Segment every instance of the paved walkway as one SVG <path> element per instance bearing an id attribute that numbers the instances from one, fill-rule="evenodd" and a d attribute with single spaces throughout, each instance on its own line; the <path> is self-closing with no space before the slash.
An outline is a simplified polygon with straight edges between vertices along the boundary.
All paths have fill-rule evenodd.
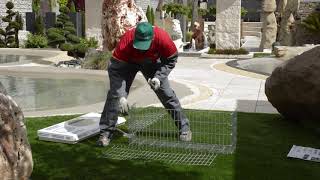
<path id="1" fill-rule="evenodd" d="M 171 73 L 170 78 L 177 81 L 193 83 L 193 85 L 198 84 L 204 85 L 212 91 L 212 95 L 203 100 L 183 106 L 186 108 L 207 109 L 219 110 L 248 112 L 271 113 L 277 113 L 276 109 L 269 103 L 264 92 L 265 79 L 267 76 L 260 75 L 256 76 L 252 73 L 236 69 L 234 69 L 224 65 L 228 60 L 206 59 L 184 57 L 180 59 L 176 69 Z M 239 71 L 241 71 L 243 75 L 239 75 Z M 246 75 L 251 76 L 253 77 L 248 77 Z"/>

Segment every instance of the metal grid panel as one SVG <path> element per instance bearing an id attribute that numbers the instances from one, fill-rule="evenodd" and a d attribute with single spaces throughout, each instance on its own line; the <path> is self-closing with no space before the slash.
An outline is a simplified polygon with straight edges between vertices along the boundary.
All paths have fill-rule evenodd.
<path id="1" fill-rule="evenodd" d="M 131 111 L 129 119 L 129 133 L 133 135 L 130 139 L 130 145 L 138 144 L 139 146 L 144 145 L 172 148 L 176 149 L 179 148 L 188 151 L 204 151 L 220 153 L 232 153 L 235 147 L 236 141 L 234 137 L 236 132 L 234 118 L 236 118 L 233 113 L 227 112 L 219 112 L 203 110 L 183 110 L 189 120 L 190 126 L 192 133 L 192 141 L 188 142 L 183 142 L 179 140 L 179 131 L 173 119 L 176 117 L 171 117 L 170 114 L 176 115 L 178 113 L 173 113 L 173 110 L 167 110 L 160 108 L 145 108 L 143 109 L 138 109 Z"/>
<path id="2" fill-rule="evenodd" d="M 217 154 L 213 153 L 185 153 L 169 152 L 152 150 L 148 150 L 144 148 L 133 148 L 129 146 L 114 145 L 106 151 L 104 152 L 103 156 L 104 158 L 108 158 L 120 160 L 130 160 L 135 159 L 147 161 L 161 161 L 170 164 L 198 165 L 207 166 L 208 166 L 212 165 L 214 161 L 217 156 Z"/>
<path id="3" fill-rule="evenodd" d="M 129 135 L 129 145 L 125 146 L 114 146 L 105 152 L 106 157 L 110 157 L 116 159 L 139 159 L 158 160 L 176 164 L 199 165 L 211 165 L 218 154 L 229 154 L 234 152 L 236 145 L 236 113 L 211 111 L 205 110 L 183 110 L 189 120 L 190 128 L 192 132 L 192 140 L 189 142 L 180 141 L 179 136 L 179 131 L 174 120 L 176 115 L 179 116 L 179 113 L 167 109 L 159 108 L 138 108 L 130 111 L 128 125 Z"/>

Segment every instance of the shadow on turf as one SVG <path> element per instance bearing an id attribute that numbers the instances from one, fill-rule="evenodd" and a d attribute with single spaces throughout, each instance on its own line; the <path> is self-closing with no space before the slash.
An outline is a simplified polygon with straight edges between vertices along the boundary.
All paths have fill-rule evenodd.
<path id="1" fill-rule="evenodd" d="M 237 140 L 237 146 L 235 154 L 234 167 L 234 180 L 258 180 L 266 179 L 275 180 L 285 180 L 320 179 L 319 169 L 320 170 L 319 163 L 294 159 L 290 159 L 286 157 L 292 146 L 293 145 L 297 145 L 309 147 L 319 148 L 319 134 L 309 128 L 304 127 L 301 123 L 287 120 L 278 114 L 241 113 L 238 113 Z M 257 102 L 255 101 L 242 100 L 237 102 L 238 108 L 236 109 L 243 109 L 257 104 Z M 258 102 L 262 104 L 267 102 Z"/>
<path id="2" fill-rule="evenodd" d="M 113 160 L 100 157 L 104 150 L 104 148 L 100 148 L 95 146 L 96 137 L 95 137 L 81 143 L 81 145 L 70 145 L 47 142 L 32 143 L 32 147 L 35 163 L 34 161 L 35 167 L 31 178 L 32 180 L 39 179 L 75 179 L 96 180 L 103 179 L 107 180 L 111 179 L 115 179 L 119 180 L 124 179 L 137 179 L 142 180 L 153 179 L 201 179 L 201 174 L 195 171 L 186 171 L 186 169 L 176 169 L 172 166 L 158 162 L 145 162 L 136 160 L 128 161 Z"/>

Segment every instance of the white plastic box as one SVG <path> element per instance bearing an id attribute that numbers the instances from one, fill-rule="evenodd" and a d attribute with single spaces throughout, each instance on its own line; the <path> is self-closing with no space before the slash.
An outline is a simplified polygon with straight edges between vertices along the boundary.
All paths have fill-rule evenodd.
<path id="1" fill-rule="evenodd" d="M 40 140 L 58 142 L 72 144 L 74 144 L 82 140 L 93 136 L 99 133 L 100 131 L 99 123 L 101 115 L 102 114 L 96 113 L 90 113 L 83 115 L 67 121 L 42 129 L 38 130 L 37 133 Z M 117 125 L 125 123 L 125 119 L 119 116 L 118 120 Z"/>

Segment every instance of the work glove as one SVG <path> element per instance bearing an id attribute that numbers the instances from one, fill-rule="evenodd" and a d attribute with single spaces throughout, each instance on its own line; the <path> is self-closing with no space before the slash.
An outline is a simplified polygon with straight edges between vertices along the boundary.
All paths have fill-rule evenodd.
<path id="1" fill-rule="evenodd" d="M 123 113 L 121 114 L 127 115 L 129 111 L 129 105 L 127 99 L 125 97 L 121 97 L 119 101 L 119 105 L 120 113 Z"/>
<path id="2" fill-rule="evenodd" d="M 151 78 L 153 79 L 149 78 L 148 80 L 148 84 L 150 85 L 152 89 L 156 91 L 157 90 L 160 88 L 160 80 L 157 78 Z"/>

